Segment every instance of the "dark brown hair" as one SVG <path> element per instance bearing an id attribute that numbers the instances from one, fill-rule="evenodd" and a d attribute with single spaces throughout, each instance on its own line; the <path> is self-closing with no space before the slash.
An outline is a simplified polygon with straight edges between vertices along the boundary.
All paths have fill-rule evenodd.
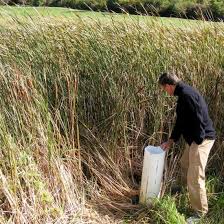
<path id="1" fill-rule="evenodd" d="M 159 81 L 158 81 L 160 85 L 165 85 L 167 84 L 172 85 L 176 85 L 179 81 L 180 83 L 180 79 L 173 73 L 164 73 L 159 77 Z"/>

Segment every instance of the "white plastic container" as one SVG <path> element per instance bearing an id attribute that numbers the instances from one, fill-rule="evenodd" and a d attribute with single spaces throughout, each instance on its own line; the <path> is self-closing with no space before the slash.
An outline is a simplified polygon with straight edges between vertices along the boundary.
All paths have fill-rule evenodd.
<path id="1" fill-rule="evenodd" d="M 143 166 L 140 195 L 140 203 L 145 204 L 150 204 L 153 198 L 158 197 L 160 196 L 161 184 L 163 176 L 164 165 L 165 157 L 165 151 L 160 147 L 151 146 L 147 146 L 145 149 L 143 165 Z"/>

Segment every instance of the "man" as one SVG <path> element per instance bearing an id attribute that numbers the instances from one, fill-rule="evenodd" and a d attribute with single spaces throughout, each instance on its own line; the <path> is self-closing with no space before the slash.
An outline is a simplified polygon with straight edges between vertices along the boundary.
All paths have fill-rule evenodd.
<path id="1" fill-rule="evenodd" d="M 166 152 L 175 142 L 179 141 L 181 134 L 187 143 L 181 159 L 182 177 L 183 182 L 187 184 L 191 206 L 195 212 L 196 216 L 200 217 L 204 215 L 208 212 L 208 208 L 205 184 L 205 169 L 209 154 L 215 140 L 215 131 L 211 120 L 208 113 L 208 109 L 204 99 L 197 90 L 182 82 L 175 74 L 169 73 L 163 73 L 159 79 L 159 83 L 163 90 L 172 96 L 178 96 L 176 111 L 176 122 L 171 135 L 167 142 L 163 143 L 161 146 Z"/>

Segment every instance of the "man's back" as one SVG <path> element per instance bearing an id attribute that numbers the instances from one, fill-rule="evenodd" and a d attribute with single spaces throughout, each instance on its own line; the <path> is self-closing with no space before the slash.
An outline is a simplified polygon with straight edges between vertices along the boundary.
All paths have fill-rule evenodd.
<path id="1" fill-rule="evenodd" d="M 215 139 L 215 131 L 213 127 L 213 124 L 209 116 L 208 111 L 207 105 L 204 99 L 198 91 L 192 87 L 182 82 L 178 82 L 176 86 L 174 93 L 174 95 L 178 96 L 177 107 L 176 111 L 177 113 L 177 119 L 179 123 L 179 127 L 178 131 L 183 135 L 188 144 L 191 144 L 193 141 L 199 144 L 206 138 Z"/>

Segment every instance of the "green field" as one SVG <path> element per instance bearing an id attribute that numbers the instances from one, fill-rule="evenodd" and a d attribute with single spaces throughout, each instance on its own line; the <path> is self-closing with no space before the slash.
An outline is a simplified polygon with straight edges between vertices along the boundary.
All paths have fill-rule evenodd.
<path id="1" fill-rule="evenodd" d="M 89 21 L 93 20 L 99 20 L 107 23 L 112 21 L 124 21 L 129 22 L 133 21 L 135 22 L 137 21 L 144 24 L 150 22 L 157 22 L 161 25 L 171 26 L 178 27 L 195 27 L 207 24 L 209 24 L 208 22 L 204 22 L 200 21 L 183 19 L 173 18 L 167 18 L 147 16 L 129 15 L 125 14 L 121 14 L 102 12 L 98 12 L 78 10 L 65 8 L 55 7 L 20 7 L 0 6 L 0 13 L 1 17 L 0 20 L 3 24 L 7 18 L 11 18 L 13 17 L 19 19 L 32 17 L 33 21 L 39 17 L 44 18 L 53 18 L 59 20 L 64 19 L 62 20 L 77 19 L 81 19 Z"/>

